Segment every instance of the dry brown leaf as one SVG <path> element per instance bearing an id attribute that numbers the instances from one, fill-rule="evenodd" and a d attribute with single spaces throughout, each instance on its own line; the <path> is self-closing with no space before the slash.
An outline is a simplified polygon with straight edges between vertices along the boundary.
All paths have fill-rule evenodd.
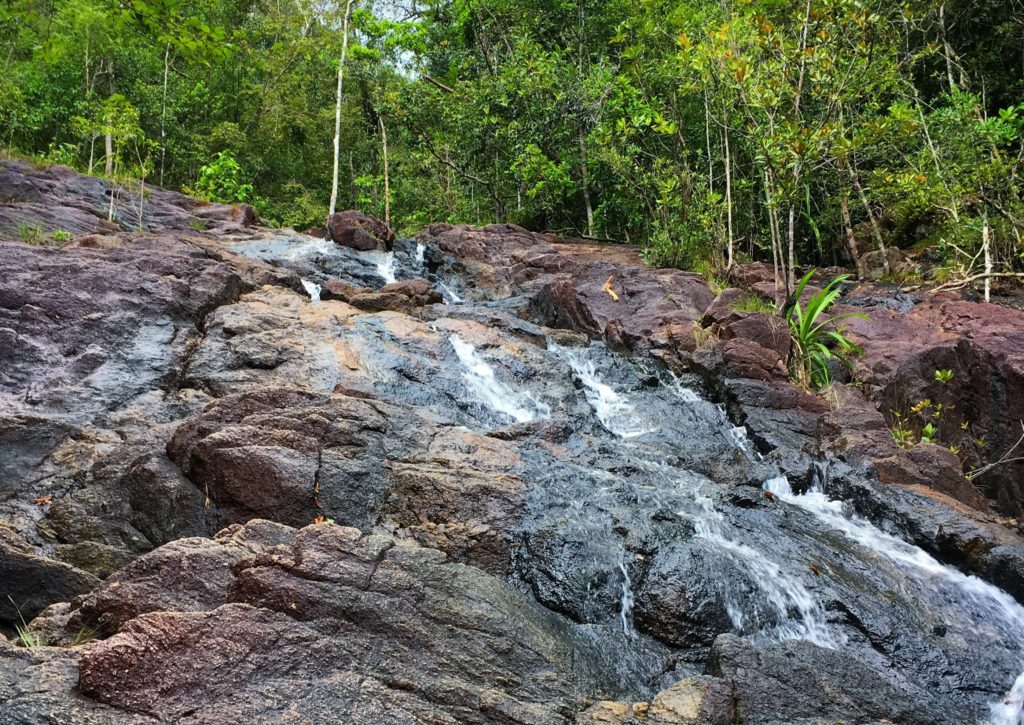
<path id="1" fill-rule="evenodd" d="M 602 288 L 602 291 L 606 292 L 615 302 L 619 301 L 619 296 L 614 290 L 612 286 L 613 277 L 609 276 Z"/>
<path id="2" fill-rule="evenodd" d="M 39 506 L 43 506 L 51 504 L 53 500 L 53 495 L 44 495 L 44 496 L 37 498 L 33 500 L 34 505 Z"/>

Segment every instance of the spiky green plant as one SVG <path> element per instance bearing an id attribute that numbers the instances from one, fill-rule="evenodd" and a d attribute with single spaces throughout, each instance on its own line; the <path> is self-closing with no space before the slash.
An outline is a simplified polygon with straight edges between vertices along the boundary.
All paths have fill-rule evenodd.
<path id="1" fill-rule="evenodd" d="M 841 320 L 853 317 L 870 319 L 862 313 L 846 313 L 829 316 L 828 311 L 841 293 L 841 286 L 850 276 L 842 275 L 832 280 L 821 290 L 808 298 L 805 306 L 800 301 L 815 270 L 811 269 L 801 280 L 794 293 L 795 302 L 789 312 L 788 319 L 795 350 L 791 365 L 791 371 L 795 380 L 806 387 L 821 388 L 832 384 L 827 361 L 834 359 L 845 365 L 850 366 L 849 358 L 863 351 L 843 334 Z"/>

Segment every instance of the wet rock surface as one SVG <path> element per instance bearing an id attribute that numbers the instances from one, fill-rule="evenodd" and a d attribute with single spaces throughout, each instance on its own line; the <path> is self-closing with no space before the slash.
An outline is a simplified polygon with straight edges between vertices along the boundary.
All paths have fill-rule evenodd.
<path id="1" fill-rule="evenodd" d="M 998 385 L 1013 385 L 1013 345 L 996 358 L 996 340 L 1013 330 L 956 305 L 917 311 L 943 332 L 906 353 L 865 339 L 863 390 L 838 385 L 834 401 L 811 395 L 786 381 L 787 342 L 765 314 L 733 309 L 748 293 L 728 290 L 716 298 L 695 274 L 643 268 L 634 249 L 573 244 L 513 227 L 430 227 L 418 238 L 362 251 L 311 236 L 226 222 L 201 234 L 123 232 L 112 228 L 59 249 L 0 241 L 0 258 L 12 273 L 0 280 L 0 493 L 0 569 L 14 603 L 0 612 L 12 641 L 0 643 L 0 709 L 9 722 L 214 722 L 229 714 L 238 721 L 487 723 L 968 722 L 988 718 L 992 704 L 1012 722 L 1021 709 L 1014 683 L 1023 668 L 1024 541 L 1002 523 L 944 453 L 895 448 L 878 401 L 930 393 L 923 370 L 991 353 L 992 388 L 971 392 L 957 367 L 957 405 L 985 413 L 996 431 Z M 80 205 L 93 181 L 6 165 L 3 172 L 14 188 Z M 14 646 L 21 617 L 43 647 Z M 178 199 L 167 228 L 200 209 Z M 759 270 L 749 270 L 748 290 L 774 284 Z"/>

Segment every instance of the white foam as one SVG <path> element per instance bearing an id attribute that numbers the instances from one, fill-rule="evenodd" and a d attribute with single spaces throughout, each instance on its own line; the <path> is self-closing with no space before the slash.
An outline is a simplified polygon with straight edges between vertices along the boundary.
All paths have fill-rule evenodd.
<path id="1" fill-rule="evenodd" d="M 586 398 L 603 426 L 610 432 L 622 438 L 636 438 L 658 429 L 645 426 L 635 408 L 624 394 L 620 394 L 598 377 L 595 364 L 592 360 L 584 358 L 578 351 L 569 349 L 549 342 L 549 349 L 568 363 L 574 374 L 583 385 Z"/>
<path id="2" fill-rule="evenodd" d="M 452 335 L 449 339 L 460 361 L 465 368 L 464 377 L 469 393 L 477 400 L 497 412 L 505 415 L 520 423 L 529 422 L 539 418 L 546 418 L 551 414 L 548 406 L 534 399 L 529 393 L 517 391 L 496 377 L 495 371 L 477 351 L 474 346 L 464 341 L 456 335 Z"/>
<path id="3" fill-rule="evenodd" d="M 321 299 L 322 286 L 320 285 L 305 279 L 301 279 L 301 282 L 305 290 L 313 302 L 319 302 Z"/>
<path id="4" fill-rule="evenodd" d="M 978 578 L 942 564 L 922 549 L 882 531 L 867 521 L 844 513 L 842 501 L 830 501 L 821 490 L 812 490 L 803 495 L 795 495 L 786 477 L 777 477 L 765 482 L 763 487 L 783 500 L 807 511 L 829 528 L 840 532 L 853 541 L 905 570 L 921 588 L 933 591 L 943 601 L 953 602 L 966 617 L 975 616 L 973 626 L 990 634 L 994 631 L 999 638 L 1014 642 L 1024 636 L 1024 608 L 1006 592 Z M 1024 721 L 1024 673 L 1021 673 L 1004 699 L 991 705 L 990 722 L 996 725 L 1018 725 Z"/>

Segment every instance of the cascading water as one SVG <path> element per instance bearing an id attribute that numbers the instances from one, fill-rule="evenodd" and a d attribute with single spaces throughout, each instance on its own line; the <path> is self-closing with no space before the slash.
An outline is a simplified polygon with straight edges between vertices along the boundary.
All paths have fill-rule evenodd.
<path id="1" fill-rule="evenodd" d="M 438 280 L 437 284 L 442 292 L 443 298 L 445 304 L 463 304 L 463 299 L 458 295 L 447 285 L 442 281 Z"/>
<path id="2" fill-rule="evenodd" d="M 550 416 L 550 409 L 544 404 L 539 402 L 527 393 L 517 391 L 498 379 L 493 368 L 482 358 L 473 345 L 466 342 L 456 335 L 451 335 L 449 340 L 465 370 L 464 379 L 469 393 L 478 402 L 518 423 L 524 423 Z"/>
<path id="3" fill-rule="evenodd" d="M 378 275 L 384 280 L 385 284 L 391 284 L 396 282 L 396 261 L 394 252 L 378 252 L 377 269 Z"/>
<path id="4" fill-rule="evenodd" d="M 415 256 L 415 260 L 418 267 L 423 267 L 425 263 L 425 255 L 426 245 L 419 241 L 416 245 Z"/>
<path id="5" fill-rule="evenodd" d="M 620 616 L 622 624 L 623 632 L 627 637 L 632 635 L 634 631 L 632 615 L 635 599 L 632 587 L 632 582 L 624 560 L 618 565 L 622 574 L 622 595 L 620 601 Z"/>
<path id="6" fill-rule="evenodd" d="M 787 477 L 781 476 L 765 481 L 764 488 L 780 499 L 808 512 L 829 529 L 839 532 L 863 548 L 894 564 L 908 575 L 915 586 L 934 595 L 932 600 L 950 603 L 973 620 L 968 626 L 972 631 L 963 632 L 964 642 L 972 642 L 980 630 L 994 630 L 997 638 L 1009 642 L 1020 642 L 1024 636 L 1024 608 L 1005 592 L 979 579 L 942 564 L 921 549 L 882 531 L 866 520 L 844 514 L 843 502 L 830 500 L 817 486 L 801 496 L 794 494 Z M 994 725 L 1017 725 L 1022 722 L 1024 710 L 1024 673 L 1022 673 L 1002 701 L 992 704 L 990 722 Z"/>
<path id="7" fill-rule="evenodd" d="M 322 289 L 321 285 L 315 283 L 303 278 L 301 281 L 303 287 L 313 302 L 319 302 L 321 299 L 321 295 Z"/>
<path id="8" fill-rule="evenodd" d="M 703 652 L 730 631 L 769 658 L 803 640 L 830 651 L 821 661 L 839 667 L 851 657 L 890 680 L 920 685 L 953 713 L 944 722 L 976 722 L 1000 692 L 1010 691 L 992 708 L 991 723 L 1020 725 L 1024 695 L 1024 611 L 1008 594 L 935 561 L 922 551 L 861 520 L 844 516 L 841 504 L 827 500 L 819 490 L 795 497 L 776 464 L 784 457 L 756 450 L 744 427 L 734 425 L 725 411 L 649 360 L 618 356 L 597 343 L 585 348 L 534 345 L 536 330 L 503 321 L 522 312 L 522 297 L 504 310 L 500 300 L 458 310 L 458 325 L 444 322 L 440 306 L 430 311 L 439 320 L 422 336 L 398 333 L 371 313 L 338 333 L 353 338 L 365 366 L 375 366 L 376 396 L 428 409 L 476 433 L 491 433 L 518 461 L 511 470 L 523 486 L 515 531 L 506 532 L 514 550 L 512 577 L 539 602 L 599 637 L 612 637 L 611 650 L 635 678 L 648 671 L 639 664 L 652 644 Z M 395 256 L 325 246 L 323 241 L 289 237 L 277 247 L 251 245 L 254 251 L 280 260 L 283 249 L 303 256 L 294 266 L 307 281 L 332 277 L 371 287 L 395 277 Z M 448 304 L 462 302 L 454 290 L 473 285 L 455 276 L 432 278 Z M 427 273 L 411 243 L 399 256 L 402 277 Z M 551 417 L 551 425 L 494 432 L 493 428 Z M 458 364 L 436 358 L 437 337 L 450 343 Z M 510 342 L 482 352 L 465 340 L 494 338 Z M 476 325 L 475 336 L 450 334 Z M 858 486 L 862 472 L 842 473 Z M 748 484 L 763 481 L 767 494 Z M 870 495 L 889 497 L 883 487 Z"/>
<path id="9" fill-rule="evenodd" d="M 847 641 L 842 634 L 832 631 L 826 622 L 824 609 L 803 585 L 760 551 L 741 543 L 726 535 L 723 515 L 716 510 L 710 498 L 699 495 L 696 499 L 701 511 L 694 522 L 696 534 L 712 543 L 749 572 L 753 584 L 759 589 L 781 623 L 769 636 L 775 639 L 804 639 L 824 648 L 837 648 Z M 726 585 L 721 588 L 732 624 L 737 632 L 746 632 L 751 624 L 760 629 L 760 614 L 755 610 L 749 618 L 741 605 Z M 791 616 L 793 610 L 800 617 L 794 620 Z"/>
<path id="10" fill-rule="evenodd" d="M 550 341 L 547 346 L 554 354 L 567 362 L 578 380 L 583 384 L 586 397 L 602 425 L 610 432 L 622 438 L 635 438 L 651 432 L 652 428 L 645 428 L 627 398 L 599 379 L 594 361 L 584 358 L 580 352 L 560 346 Z"/>

